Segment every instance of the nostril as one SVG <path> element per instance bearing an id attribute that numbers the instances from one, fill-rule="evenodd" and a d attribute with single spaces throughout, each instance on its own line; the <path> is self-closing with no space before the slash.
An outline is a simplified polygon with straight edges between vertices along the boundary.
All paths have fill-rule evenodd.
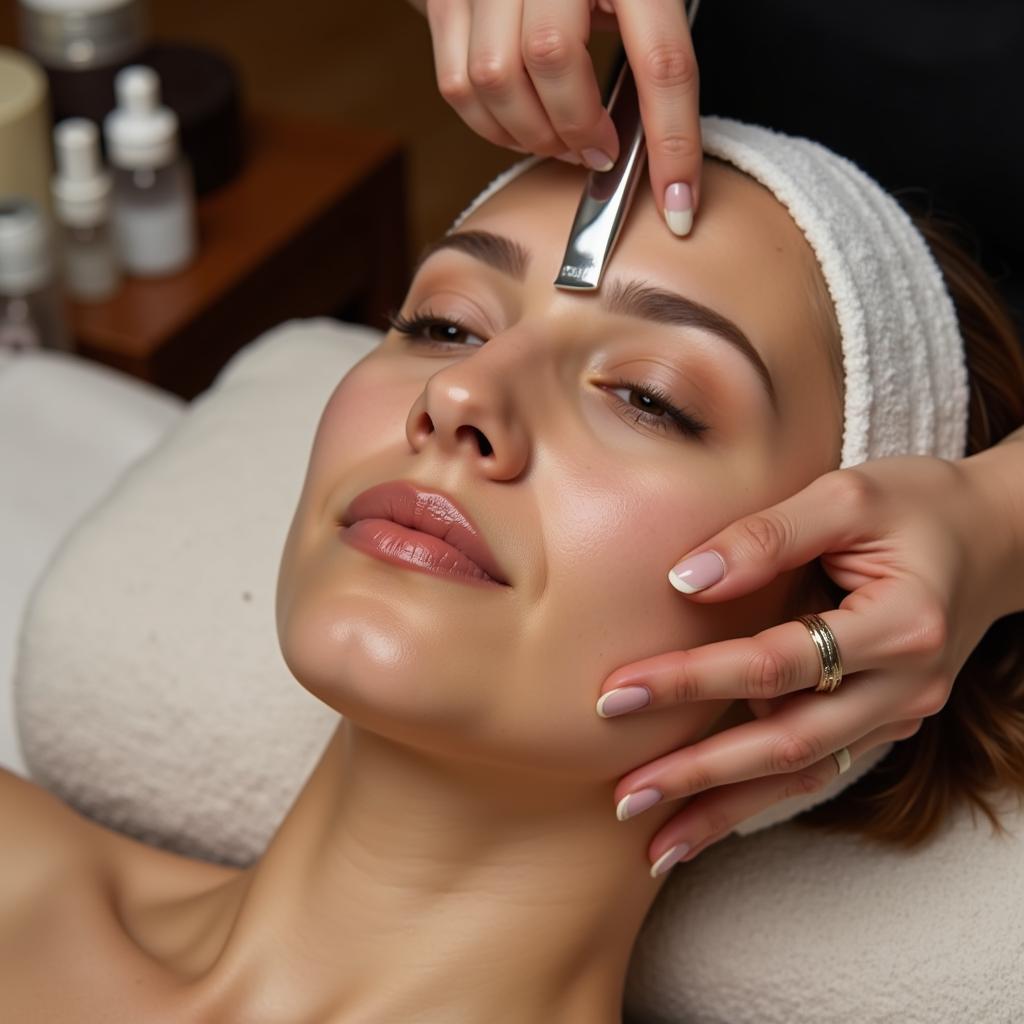
<path id="1" fill-rule="evenodd" d="M 434 432 L 434 425 L 430 416 L 424 411 L 420 416 L 416 428 L 416 432 L 422 440 L 428 437 Z"/>
<path id="2" fill-rule="evenodd" d="M 456 432 L 457 437 L 466 431 L 470 431 L 475 436 L 482 455 L 492 455 L 493 449 L 486 436 L 478 428 L 462 426 Z"/>
<path id="3" fill-rule="evenodd" d="M 478 437 L 481 453 L 486 456 L 493 454 L 493 449 L 487 438 L 482 432 L 475 428 L 473 428 Z"/>

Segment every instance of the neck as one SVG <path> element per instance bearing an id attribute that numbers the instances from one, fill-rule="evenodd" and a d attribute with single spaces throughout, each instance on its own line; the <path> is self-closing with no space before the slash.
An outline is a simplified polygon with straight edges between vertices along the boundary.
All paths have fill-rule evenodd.
<path id="1" fill-rule="evenodd" d="M 405 1020 L 501 1024 L 529 1020 L 557 1020 L 566 1024 L 618 1024 L 630 953 L 644 917 L 664 879 L 650 879 L 647 846 L 666 814 L 619 823 L 611 798 L 616 778 L 599 784 L 526 774 L 505 767 L 441 760 L 343 721 L 260 861 L 238 875 L 209 900 L 204 962 L 189 985 L 202 1019 L 304 1019 L 302 1010 L 324 1021 Z"/>

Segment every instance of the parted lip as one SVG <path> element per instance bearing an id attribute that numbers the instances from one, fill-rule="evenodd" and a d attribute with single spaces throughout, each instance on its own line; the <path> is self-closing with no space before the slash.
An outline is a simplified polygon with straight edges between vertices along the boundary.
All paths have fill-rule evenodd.
<path id="1" fill-rule="evenodd" d="M 372 518 L 382 518 L 436 537 L 455 547 L 475 563 L 496 582 L 508 585 L 508 579 L 480 531 L 467 512 L 452 498 L 439 491 L 425 488 L 410 481 L 397 480 L 378 484 L 363 491 L 350 502 L 341 519 L 341 525 L 347 527 L 360 520 Z"/>

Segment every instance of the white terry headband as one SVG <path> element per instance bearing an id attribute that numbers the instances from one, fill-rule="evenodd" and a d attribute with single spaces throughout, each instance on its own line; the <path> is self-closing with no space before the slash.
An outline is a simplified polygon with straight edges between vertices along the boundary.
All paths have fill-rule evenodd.
<path id="1" fill-rule="evenodd" d="M 702 117 L 703 151 L 730 163 L 768 188 L 787 209 L 815 253 L 833 303 L 841 335 L 845 386 L 844 423 L 840 469 L 885 456 L 923 453 L 953 460 L 965 455 L 969 390 L 963 344 L 953 303 L 927 243 L 900 205 L 860 168 L 816 142 L 725 118 Z M 545 158 L 534 155 L 510 167 L 491 182 L 455 220 L 449 234 L 494 193 Z"/>

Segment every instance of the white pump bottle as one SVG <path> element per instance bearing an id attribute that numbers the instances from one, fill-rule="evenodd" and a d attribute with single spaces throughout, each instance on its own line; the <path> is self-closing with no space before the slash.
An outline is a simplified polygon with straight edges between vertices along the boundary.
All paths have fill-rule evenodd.
<path id="1" fill-rule="evenodd" d="M 119 71 L 114 82 L 117 105 L 104 119 L 104 132 L 114 180 L 113 224 L 123 267 L 131 275 L 146 277 L 168 276 L 186 267 L 195 256 L 197 241 L 194 180 L 190 163 L 179 148 L 177 115 L 170 108 L 160 105 L 159 77 L 151 67 L 133 64 Z"/>

